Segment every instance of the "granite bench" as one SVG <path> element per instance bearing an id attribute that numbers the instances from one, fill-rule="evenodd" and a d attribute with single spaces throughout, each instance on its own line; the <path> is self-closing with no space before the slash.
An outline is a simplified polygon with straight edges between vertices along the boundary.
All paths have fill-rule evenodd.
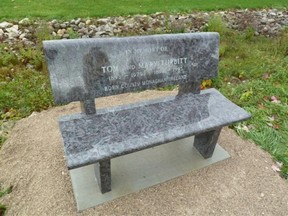
<path id="1" fill-rule="evenodd" d="M 131 153 L 179 139 L 194 135 L 194 146 L 205 159 L 212 156 L 221 128 L 230 124 L 250 118 L 250 114 L 228 100 L 215 89 L 211 89 L 200 91 L 200 84 L 203 79 L 211 79 L 217 76 L 219 56 L 219 33 L 189 33 L 185 34 L 161 35 L 114 38 L 85 39 L 44 41 L 44 50 L 48 66 L 55 103 L 60 104 L 76 101 L 81 101 L 82 113 L 63 116 L 58 120 L 63 140 L 68 169 L 73 169 L 88 165 L 95 164 L 95 174 L 102 194 L 111 190 L 111 159 L 123 155 Z M 148 100 L 137 103 L 122 106 L 96 110 L 94 98 L 166 86 L 168 85 L 180 85 L 178 95 L 154 100 Z"/>

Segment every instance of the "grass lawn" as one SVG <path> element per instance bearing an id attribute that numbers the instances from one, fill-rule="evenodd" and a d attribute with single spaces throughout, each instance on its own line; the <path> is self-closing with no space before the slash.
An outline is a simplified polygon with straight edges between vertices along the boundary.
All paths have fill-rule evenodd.
<path id="1" fill-rule="evenodd" d="M 220 57 L 220 67 L 218 79 L 212 80 L 212 86 L 218 89 L 230 99 L 251 113 L 253 117 L 249 120 L 232 127 L 243 137 L 250 139 L 267 151 L 278 161 L 283 164 L 281 170 L 284 177 L 288 178 L 288 84 L 288 29 L 284 30 L 282 34 L 275 38 L 268 38 L 261 36 L 254 36 L 254 30 L 249 28 L 242 33 L 227 29 L 219 19 L 213 18 L 210 22 L 206 30 L 219 32 L 221 36 Z M 115 2 L 99 0 L 66 1 L 62 0 L 55 1 L 37 0 L 0 0 L 0 20 L 30 17 L 34 18 L 39 17 L 47 19 L 58 18 L 65 18 L 124 15 L 140 13 L 151 13 L 159 11 L 165 11 L 169 12 L 197 10 L 209 10 L 235 8 L 284 7 L 288 7 L 288 0 L 274 0 L 228 0 L 222 1 L 208 0 L 204 2 L 199 0 L 157 1 L 157 5 L 154 1 L 126 1 L 120 0 Z M 37 47 L 24 47 L 20 44 L 8 45 L 0 42 L 0 127 L 10 121 L 14 121 L 30 115 L 34 111 L 41 111 L 53 105 L 51 90 L 40 40 L 50 38 L 48 27 L 41 30 L 38 34 Z M 5 190 L 0 187 L 0 197 L 11 192 L 12 187 Z M 0 149 L 6 138 L 0 134 Z M 5 211 L 6 207 L 0 203 L 0 215 Z"/>
<path id="2" fill-rule="evenodd" d="M 220 18 L 215 18 L 210 20 L 209 24 L 206 30 L 219 32 L 221 36 L 220 57 L 220 67 L 218 79 L 212 80 L 212 87 L 215 87 L 230 99 L 251 113 L 253 117 L 249 120 L 233 126 L 236 131 L 242 136 L 252 140 L 270 153 L 278 161 L 283 163 L 282 170 L 283 176 L 288 177 L 288 146 L 287 142 L 288 138 L 288 78 L 287 74 L 288 70 L 288 29 L 284 30 L 281 35 L 275 38 L 267 38 L 263 36 L 254 36 L 254 30 L 249 28 L 243 32 L 237 32 L 226 28 Z M 4 44 L 0 44 L 0 125 L 10 120 L 16 120 L 28 116 L 34 111 L 40 111 L 53 105 L 51 90 L 46 67 L 41 46 L 41 40 L 45 38 L 45 34 L 50 40 L 52 36 L 43 28 L 39 34 L 38 42 L 39 46 L 27 48 L 20 44 L 16 44 L 9 48 Z M 0 148 L 6 137 L 0 137 Z"/>
<path id="3" fill-rule="evenodd" d="M 80 0 L 82 1 L 52 0 L 49 1 L 45 0 L 0 0 L 0 19 L 9 18 L 9 19 L 29 17 L 38 17 L 50 19 L 55 18 L 63 18 L 88 17 L 116 16 L 120 15 L 137 14 L 144 14 L 158 12 L 172 12 L 181 11 L 185 12 L 193 10 L 215 10 L 233 8 L 241 8 L 288 7 L 288 0 L 240 0 L 208 0 L 204 1 L 200 0 L 161 0 L 157 1 L 151 0 L 120 0 L 116 1 L 98 0 Z"/>

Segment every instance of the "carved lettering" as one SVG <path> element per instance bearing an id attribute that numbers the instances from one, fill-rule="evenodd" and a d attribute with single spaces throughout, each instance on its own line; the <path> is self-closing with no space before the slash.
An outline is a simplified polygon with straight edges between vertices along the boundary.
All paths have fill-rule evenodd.
<path id="1" fill-rule="evenodd" d="M 142 48 L 132 49 L 128 49 L 124 52 L 128 55 L 133 54 L 147 53 L 164 52 L 168 51 L 168 47 L 164 46 L 160 47 L 150 47 Z"/>
<path id="2" fill-rule="evenodd" d="M 111 73 L 119 71 L 118 70 L 118 66 L 103 66 L 101 67 L 102 69 L 103 74 L 104 73 L 108 72 Z"/>

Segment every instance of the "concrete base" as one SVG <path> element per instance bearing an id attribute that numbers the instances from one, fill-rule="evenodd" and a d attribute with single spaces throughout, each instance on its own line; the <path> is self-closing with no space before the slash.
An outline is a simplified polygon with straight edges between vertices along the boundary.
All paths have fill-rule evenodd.
<path id="1" fill-rule="evenodd" d="M 166 181 L 185 174 L 197 169 L 202 168 L 230 157 L 228 153 L 217 144 L 213 156 L 208 159 L 204 159 L 193 146 L 193 141 L 194 137 L 189 137 L 150 149 L 144 150 L 131 154 L 112 159 L 111 161 L 112 183 L 112 191 L 111 191 L 102 195 L 95 179 L 94 166 L 92 165 L 72 170 L 70 172 L 74 194 L 77 204 L 77 209 L 80 211 L 117 198 Z"/>

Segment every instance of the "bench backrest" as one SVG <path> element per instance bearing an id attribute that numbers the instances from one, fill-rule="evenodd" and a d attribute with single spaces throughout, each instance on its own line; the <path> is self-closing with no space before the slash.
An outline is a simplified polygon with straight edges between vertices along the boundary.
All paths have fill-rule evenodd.
<path id="1" fill-rule="evenodd" d="M 209 79 L 217 76 L 218 67 L 219 33 L 186 33 L 184 34 L 170 34 L 146 36 L 141 36 L 117 38 L 105 38 L 44 41 L 44 50 L 48 66 L 55 103 L 58 104 L 74 101 L 88 101 L 98 97 L 148 89 L 156 87 L 163 87 L 168 85 L 181 84 L 180 92 L 191 92 L 198 93 L 200 88 L 200 84 L 203 79 Z"/>

